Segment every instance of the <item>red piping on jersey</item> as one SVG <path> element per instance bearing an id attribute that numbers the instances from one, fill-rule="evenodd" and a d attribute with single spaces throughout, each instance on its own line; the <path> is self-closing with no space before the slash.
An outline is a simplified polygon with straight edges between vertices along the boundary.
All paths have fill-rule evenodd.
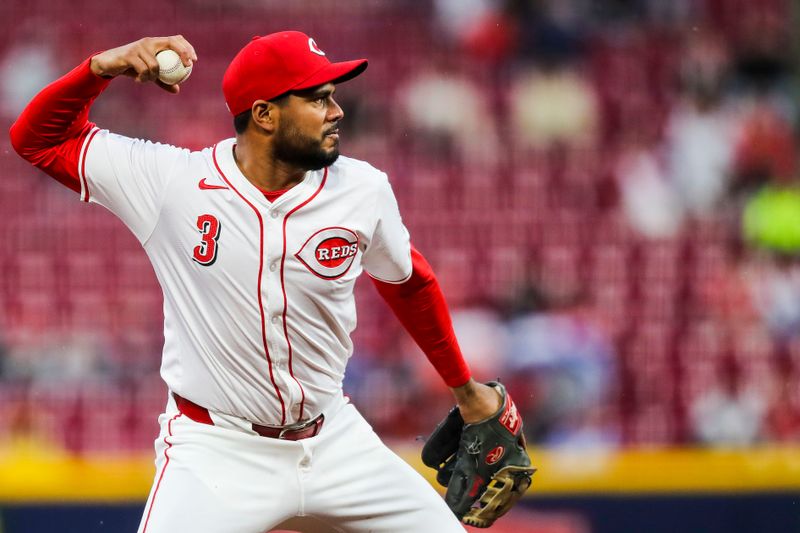
<path id="1" fill-rule="evenodd" d="M 266 334 L 266 318 L 264 314 L 261 285 L 262 281 L 264 249 L 264 228 L 262 216 L 256 207 L 250 202 L 235 188 L 222 171 L 218 163 L 216 155 L 217 145 L 214 145 L 212 156 L 215 166 L 220 175 L 228 185 L 254 212 L 258 218 L 260 235 L 259 259 L 258 282 L 258 302 L 261 321 L 262 337 L 262 342 L 268 364 L 270 379 L 274 387 L 281 405 L 281 425 L 285 425 L 286 415 L 285 405 L 280 390 L 275 381 L 273 371 L 271 359 L 267 345 Z"/>
<path id="2" fill-rule="evenodd" d="M 183 414 L 179 412 L 168 421 L 168 435 L 164 437 L 164 441 L 167 446 L 164 451 L 164 455 L 166 459 L 165 463 L 158 480 L 148 509 L 142 533 L 146 533 L 149 520 L 152 509 L 162 480 L 170 459 L 167 451 L 171 448 L 172 444 L 171 442 L 167 441 L 167 436 L 171 437 L 172 433 L 171 428 L 172 422 Z"/>
<path id="3" fill-rule="evenodd" d="M 80 176 L 83 186 L 84 194 L 81 201 L 88 202 L 89 200 L 89 194 L 88 183 L 86 179 L 85 169 L 86 163 L 86 158 L 88 154 L 88 148 L 94 137 L 98 133 L 99 129 L 94 129 L 89 136 L 84 146 L 81 156 L 81 163 Z"/>
<path id="4" fill-rule="evenodd" d="M 286 320 L 288 304 L 287 295 L 284 282 L 284 267 L 286 252 L 286 227 L 288 219 L 291 215 L 306 205 L 314 199 L 323 188 L 326 182 L 328 173 L 328 169 L 326 166 L 322 180 L 317 190 L 306 200 L 288 212 L 285 216 L 283 222 L 283 248 L 281 260 L 280 274 L 281 284 L 284 299 L 283 320 L 283 325 L 284 333 L 288 347 L 289 359 L 289 371 L 291 376 L 299 386 L 301 391 L 301 398 L 299 418 L 302 419 L 304 408 L 305 394 L 302 386 L 293 373 L 292 360 L 293 352 L 288 333 L 287 318 Z"/>

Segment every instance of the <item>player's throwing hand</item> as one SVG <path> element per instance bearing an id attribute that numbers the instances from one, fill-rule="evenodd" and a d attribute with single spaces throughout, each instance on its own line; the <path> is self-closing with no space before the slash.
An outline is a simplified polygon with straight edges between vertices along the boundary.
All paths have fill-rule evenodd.
<path id="1" fill-rule="evenodd" d="M 171 49 L 178 53 L 185 67 L 191 66 L 198 58 L 192 45 L 181 35 L 165 37 L 146 37 L 131 43 L 107 50 L 92 57 L 90 66 L 93 73 L 103 77 L 129 76 L 142 83 L 152 81 L 165 90 L 176 95 L 179 91 L 178 85 L 167 85 L 159 80 L 159 64 L 156 58 L 157 53 L 166 49 Z"/>

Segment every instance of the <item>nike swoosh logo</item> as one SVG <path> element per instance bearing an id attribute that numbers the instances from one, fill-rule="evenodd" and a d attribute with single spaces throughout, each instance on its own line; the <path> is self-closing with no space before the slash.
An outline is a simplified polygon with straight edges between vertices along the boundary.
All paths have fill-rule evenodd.
<path id="1" fill-rule="evenodd" d="M 211 190 L 224 189 L 228 189 L 228 187 L 224 186 L 209 184 L 206 182 L 206 178 L 203 178 L 199 181 L 198 186 L 200 190 Z"/>

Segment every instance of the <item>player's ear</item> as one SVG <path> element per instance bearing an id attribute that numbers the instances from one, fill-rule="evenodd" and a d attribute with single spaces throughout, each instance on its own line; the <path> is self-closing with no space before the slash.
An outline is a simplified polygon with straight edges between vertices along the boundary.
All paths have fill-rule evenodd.
<path id="1" fill-rule="evenodd" d="M 275 103 L 262 100 L 258 100 L 253 103 L 251 110 L 253 123 L 266 132 L 271 133 L 275 131 L 277 124 L 279 112 L 279 107 Z"/>

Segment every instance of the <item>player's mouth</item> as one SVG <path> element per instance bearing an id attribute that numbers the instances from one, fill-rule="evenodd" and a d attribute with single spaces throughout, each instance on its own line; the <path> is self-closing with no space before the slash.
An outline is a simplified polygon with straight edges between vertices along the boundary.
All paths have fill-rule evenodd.
<path id="1" fill-rule="evenodd" d="M 339 130 L 340 129 L 336 128 L 326 133 L 324 137 L 329 138 L 336 140 L 340 139 L 339 138 Z"/>

